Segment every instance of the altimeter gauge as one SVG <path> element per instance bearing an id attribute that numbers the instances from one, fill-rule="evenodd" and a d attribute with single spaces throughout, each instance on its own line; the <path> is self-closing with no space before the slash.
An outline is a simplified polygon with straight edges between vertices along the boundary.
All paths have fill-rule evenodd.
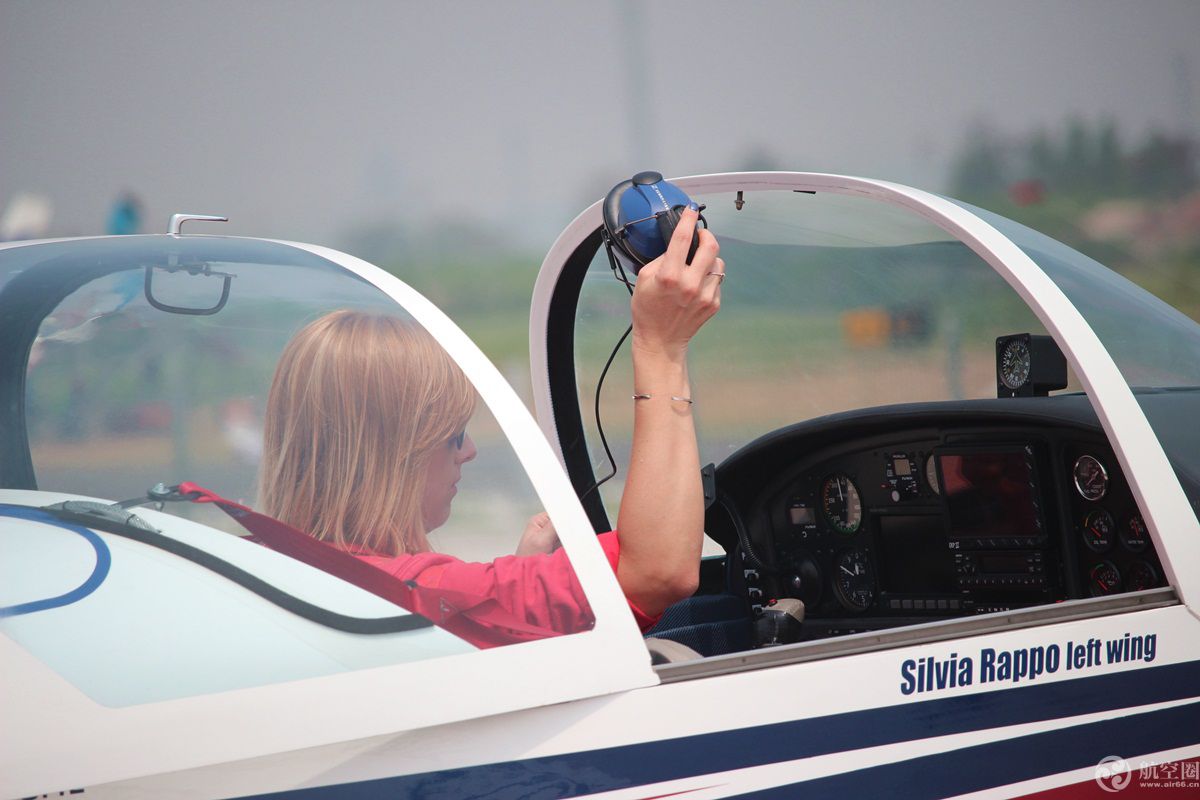
<path id="1" fill-rule="evenodd" d="M 874 581 L 867 554 L 861 549 L 851 549 L 839 554 L 834 563 L 834 573 L 832 577 L 834 593 L 840 604 L 851 611 L 865 611 L 870 607 L 874 599 Z"/>

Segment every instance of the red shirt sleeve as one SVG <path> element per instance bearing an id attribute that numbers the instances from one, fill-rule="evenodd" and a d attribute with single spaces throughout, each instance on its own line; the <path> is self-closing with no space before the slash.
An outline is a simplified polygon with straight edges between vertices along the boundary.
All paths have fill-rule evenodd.
<path id="1" fill-rule="evenodd" d="M 445 554 L 425 553 L 393 557 L 359 555 L 362 559 L 402 580 L 414 582 L 424 589 L 440 590 L 458 597 L 475 597 L 482 601 L 493 600 L 512 617 L 532 627 L 544 629 L 546 635 L 566 634 L 590 629 L 594 623 L 594 616 L 564 550 L 560 548 L 552 553 L 529 556 L 504 556 L 485 563 L 465 562 Z M 446 617 L 447 604 L 433 592 L 414 595 L 412 611 L 438 621 Z M 474 644 L 483 647 L 529 639 L 528 635 L 515 638 L 501 624 L 494 632 L 466 636 Z M 617 532 L 600 534 L 598 540 L 614 572 L 619 560 L 620 545 Z M 628 603 L 642 632 L 653 626 L 658 618 L 648 616 L 633 604 Z M 487 613 L 476 614 L 476 621 L 488 628 Z M 461 612 L 472 616 L 470 608 Z"/>

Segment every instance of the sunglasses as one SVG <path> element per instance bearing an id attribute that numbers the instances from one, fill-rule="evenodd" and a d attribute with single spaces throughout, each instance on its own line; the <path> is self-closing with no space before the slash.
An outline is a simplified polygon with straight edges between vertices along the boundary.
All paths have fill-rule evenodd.
<path id="1" fill-rule="evenodd" d="M 464 445 L 466 433 L 465 429 L 453 436 L 448 440 L 448 444 L 453 444 L 456 450 L 460 450 L 461 451 Z"/>

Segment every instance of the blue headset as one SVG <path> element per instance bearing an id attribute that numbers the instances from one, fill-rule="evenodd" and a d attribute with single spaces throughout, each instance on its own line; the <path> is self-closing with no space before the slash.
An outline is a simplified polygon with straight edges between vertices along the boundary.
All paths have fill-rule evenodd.
<path id="1" fill-rule="evenodd" d="M 657 172 L 645 171 L 617 184 L 607 194 L 602 206 L 605 243 L 611 257 L 614 249 L 625 256 L 635 274 L 645 265 L 665 252 L 682 212 L 691 202 L 688 195 Z M 698 233 L 694 233 L 687 257 L 689 264 L 699 244 Z M 707 227 L 707 221 L 701 216 L 700 223 Z"/>

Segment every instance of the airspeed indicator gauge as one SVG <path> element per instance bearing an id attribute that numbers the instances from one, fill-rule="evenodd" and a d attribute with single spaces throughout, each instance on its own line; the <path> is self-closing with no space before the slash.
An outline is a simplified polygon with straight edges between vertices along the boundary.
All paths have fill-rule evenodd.
<path id="1" fill-rule="evenodd" d="M 822 510 L 825 520 L 836 532 L 849 535 L 858 531 L 862 520 L 862 504 L 857 488 L 847 476 L 839 474 L 828 477 L 822 484 L 821 491 Z"/>

